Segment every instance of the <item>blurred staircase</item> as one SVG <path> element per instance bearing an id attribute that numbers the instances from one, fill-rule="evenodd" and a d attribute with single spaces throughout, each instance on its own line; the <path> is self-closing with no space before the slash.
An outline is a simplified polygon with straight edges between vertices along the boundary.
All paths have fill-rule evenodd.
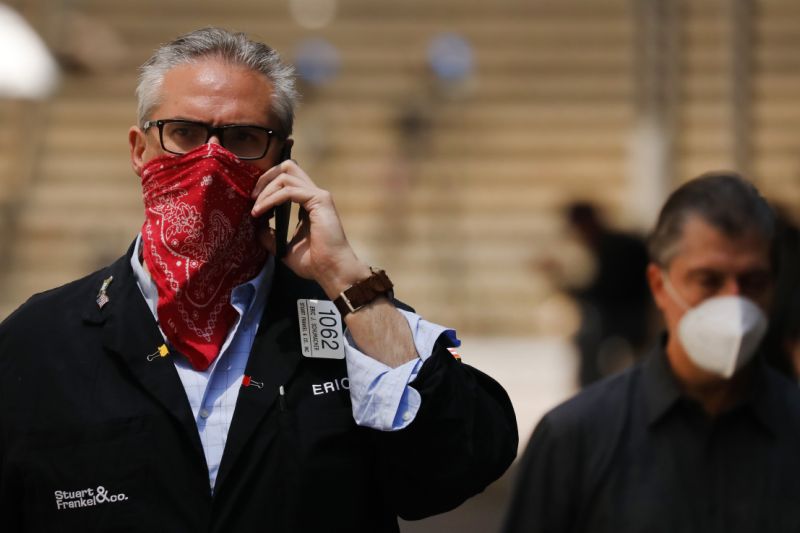
<path id="1" fill-rule="evenodd" d="M 320 30 L 303 30 L 292 19 L 286 4 L 249 0 L 227 2 L 163 0 L 118 1 L 72 0 L 68 6 L 114 30 L 129 49 L 110 69 L 69 74 L 60 92 L 47 109 L 43 152 L 37 162 L 37 177 L 26 193 L 7 261 L 11 269 L 2 286 L 0 313 L 5 315 L 34 292 L 74 279 L 122 254 L 142 223 L 139 183 L 128 161 L 127 130 L 135 121 L 136 69 L 159 43 L 201 26 L 216 25 L 243 31 L 274 46 L 290 61 L 297 43 L 305 37 L 325 37 L 338 48 L 342 61 L 340 75 L 330 85 L 308 92 L 298 111 L 295 156 L 321 186 L 332 189 L 350 239 L 362 257 L 390 271 L 399 296 L 430 318 L 471 334 L 543 334 L 562 307 L 547 307 L 555 290 L 549 280 L 531 268 L 532 259 L 566 249 L 559 219 L 560 207 L 573 198 L 596 200 L 618 224 L 628 222 L 627 144 L 634 119 L 633 42 L 634 21 L 629 1 L 411 0 L 390 3 L 371 0 L 341 0 L 334 24 Z M 800 195 L 796 182 L 797 131 L 800 107 L 794 100 L 800 80 L 796 51 L 800 42 L 800 7 L 789 0 L 769 0 L 759 12 L 755 117 L 754 165 L 765 189 L 799 205 Z M 713 7 L 687 11 L 687 69 L 678 170 L 680 180 L 728 162 L 723 137 L 726 126 L 718 48 L 724 40 Z M 469 40 L 475 52 L 476 77 L 460 94 L 447 98 L 432 97 L 425 56 L 429 39 L 441 31 L 457 32 Z M 426 127 L 418 139 L 402 138 L 397 125 L 409 102 L 423 102 Z"/>
<path id="2" fill-rule="evenodd" d="M 609 2 L 586 9 L 579 1 L 534 4 L 508 0 L 490 3 L 449 0 L 434 3 L 418 0 L 394 4 L 357 0 L 342 2 L 334 25 L 319 31 L 304 31 L 293 22 L 286 7 L 249 0 L 224 4 L 204 0 L 193 2 L 190 14 L 181 2 L 145 0 L 135 3 L 77 0 L 69 6 L 111 27 L 131 48 L 112 72 L 70 74 L 48 110 L 44 155 L 39 159 L 37 180 L 29 190 L 10 258 L 12 270 L 2 295 L 7 312 L 31 293 L 69 280 L 103 264 L 123 251 L 142 221 L 138 181 L 127 160 L 126 132 L 135 119 L 135 70 L 159 43 L 195 28 L 211 24 L 245 31 L 270 43 L 291 60 L 294 45 L 305 36 L 324 36 L 340 49 L 343 69 L 334 83 L 315 92 L 299 110 L 296 156 L 320 184 L 333 190 L 349 236 L 363 256 L 391 271 L 400 298 L 412 303 L 428 317 L 474 333 L 532 333 L 532 308 L 551 288 L 531 273 L 528 261 L 537 248 L 548 247 L 556 236 L 555 210 L 572 195 L 588 193 L 613 207 L 618 204 L 624 184 L 624 135 L 629 117 L 629 24 L 625 1 Z M 429 39 L 439 31 L 457 31 L 474 46 L 477 77 L 473 87 L 461 97 L 435 101 L 429 115 L 430 133 L 420 156 L 409 162 L 404 157 L 396 125 L 405 100 L 427 92 L 425 53 Z M 325 157 L 304 152 L 304 137 L 323 140 Z"/>
<path id="3" fill-rule="evenodd" d="M 746 92 L 752 106 L 749 111 L 740 109 L 749 125 L 749 138 L 745 148 L 750 154 L 749 175 L 768 198 L 784 206 L 796 217 L 800 214 L 800 104 L 797 98 L 800 86 L 800 5 L 790 0 L 761 0 L 739 3 L 752 6 L 749 35 L 736 34 L 731 23 L 731 0 L 711 0 L 704 2 L 684 2 L 684 76 L 680 119 L 681 137 L 677 153 L 679 181 L 684 181 L 710 169 L 737 168 L 737 148 L 734 137 L 736 111 L 732 108 L 733 64 L 736 59 L 750 63 L 750 79 L 736 80 L 737 85 Z M 746 57 L 732 58 L 731 43 L 736 38 L 749 40 L 751 45 Z"/>

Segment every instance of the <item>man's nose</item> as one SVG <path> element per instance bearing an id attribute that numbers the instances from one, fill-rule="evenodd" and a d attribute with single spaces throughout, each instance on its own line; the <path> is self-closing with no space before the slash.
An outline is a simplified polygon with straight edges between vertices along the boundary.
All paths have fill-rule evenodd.
<path id="1" fill-rule="evenodd" d="M 214 133 L 209 138 L 207 142 L 210 144 L 214 144 L 221 145 L 221 140 L 218 134 Z"/>
<path id="2" fill-rule="evenodd" d="M 741 295 L 741 287 L 739 281 L 735 277 L 731 277 L 726 279 L 719 293 L 720 296 L 732 296 Z"/>

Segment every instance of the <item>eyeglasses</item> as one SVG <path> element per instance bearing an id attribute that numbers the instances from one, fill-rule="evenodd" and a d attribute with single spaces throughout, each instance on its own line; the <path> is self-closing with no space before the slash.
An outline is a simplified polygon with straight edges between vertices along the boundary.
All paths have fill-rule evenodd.
<path id="1" fill-rule="evenodd" d="M 254 160 L 263 158 L 268 150 L 272 137 L 278 135 L 275 131 L 259 126 L 234 124 L 215 127 L 205 123 L 176 119 L 147 121 L 142 125 L 145 131 L 154 126 L 158 128 L 161 147 L 167 152 L 178 155 L 184 154 L 206 143 L 214 134 L 218 137 L 221 145 L 241 159 L 246 160 Z"/>

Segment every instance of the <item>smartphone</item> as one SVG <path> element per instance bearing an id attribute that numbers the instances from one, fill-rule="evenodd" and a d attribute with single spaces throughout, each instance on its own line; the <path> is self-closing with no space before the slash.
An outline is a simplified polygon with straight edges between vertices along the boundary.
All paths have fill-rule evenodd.
<path id="1" fill-rule="evenodd" d="M 281 258 L 286 255 L 288 248 L 288 237 L 289 221 L 291 213 L 291 202 L 288 201 L 275 207 L 275 228 L 276 250 L 276 257 Z M 280 162 L 291 159 L 291 146 L 288 142 L 284 147 L 281 153 Z"/>

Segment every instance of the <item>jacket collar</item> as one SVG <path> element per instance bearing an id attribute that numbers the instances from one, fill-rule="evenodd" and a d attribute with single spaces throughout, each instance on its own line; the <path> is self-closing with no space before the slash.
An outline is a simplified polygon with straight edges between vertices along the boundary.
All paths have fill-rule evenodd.
<path id="1" fill-rule="evenodd" d="M 299 337 L 299 325 L 297 313 L 297 298 L 327 299 L 317 284 L 299 278 L 279 260 L 275 262 L 275 273 L 265 310 L 256 335 L 246 369 L 245 375 L 260 383 L 264 387 L 241 387 L 234 412 L 216 482 L 216 491 L 220 490 L 234 467 L 244 448 L 266 415 L 276 408 L 280 387 L 289 388 L 289 384 L 302 359 Z"/>
<path id="2" fill-rule="evenodd" d="M 148 394 L 155 398 L 183 428 L 193 449 L 206 468 L 205 458 L 197 427 L 180 380 L 170 355 L 166 357 L 153 356 L 164 342 L 161 332 L 137 285 L 129 262 L 134 249 L 133 243 L 127 253 L 108 268 L 97 279 L 97 292 L 99 293 L 103 280 L 113 275 L 113 279 L 107 288 L 108 303 L 100 307 L 95 300 L 97 293 L 87 302 L 82 315 L 87 323 L 103 327 L 103 344 L 108 351 L 119 357 Z M 315 283 L 299 278 L 280 261 L 276 261 L 274 277 L 264 312 L 252 347 L 245 373 L 264 387 L 241 387 L 216 482 L 216 491 L 220 490 L 246 445 L 265 416 L 276 406 L 280 387 L 287 386 L 302 359 L 300 344 L 296 302 L 298 298 L 327 299 L 324 293 Z"/>
<path id="3" fill-rule="evenodd" d="M 643 363 L 642 372 L 643 389 L 648 425 L 652 425 L 662 418 L 678 401 L 681 397 L 680 386 L 671 369 L 664 349 L 665 337 L 659 344 L 650 351 Z"/>
<path id="4" fill-rule="evenodd" d="M 87 302 L 82 315 L 85 322 L 103 327 L 102 341 L 106 350 L 118 357 L 146 392 L 151 396 L 180 424 L 188 438 L 190 447 L 205 466 L 205 457 L 195 422 L 178 374 L 171 359 L 172 353 L 165 357 L 159 356 L 159 349 L 165 342 L 156 322 L 139 289 L 130 266 L 130 258 L 134 248 L 132 244 L 127 253 L 106 269 L 98 279 L 97 293 Z M 96 300 L 103 283 L 109 276 L 113 278 L 106 288 L 107 302 L 101 307 Z"/>

